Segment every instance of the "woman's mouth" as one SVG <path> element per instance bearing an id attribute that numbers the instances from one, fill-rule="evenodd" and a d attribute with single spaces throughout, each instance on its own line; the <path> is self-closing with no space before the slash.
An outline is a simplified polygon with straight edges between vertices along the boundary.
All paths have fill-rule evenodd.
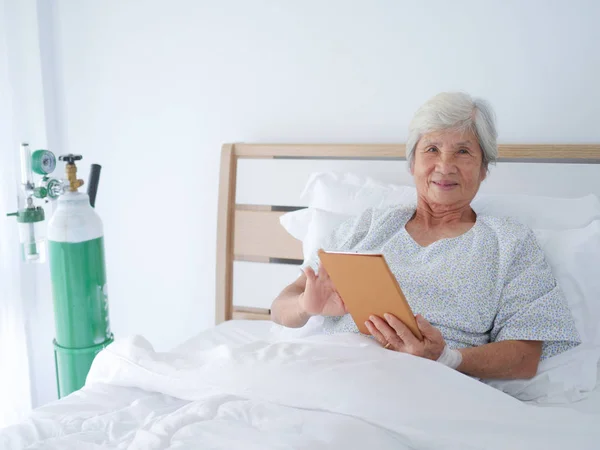
<path id="1" fill-rule="evenodd" d="M 433 184 L 436 185 L 439 189 L 446 190 L 450 190 L 458 186 L 458 183 L 447 181 L 433 181 Z"/>

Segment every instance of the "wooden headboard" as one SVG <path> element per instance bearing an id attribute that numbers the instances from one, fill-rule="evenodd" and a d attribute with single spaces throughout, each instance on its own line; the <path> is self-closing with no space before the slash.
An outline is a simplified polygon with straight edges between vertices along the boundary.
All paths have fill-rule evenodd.
<path id="1" fill-rule="evenodd" d="M 277 159 L 289 161 L 329 160 L 405 161 L 405 146 L 401 144 L 246 144 L 223 144 L 221 156 L 217 230 L 216 293 L 216 323 L 234 319 L 269 319 L 270 312 L 268 307 L 234 305 L 233 298 L 234 274 L 234 261 L 242 261 L 255 263 L 300 264 L 303 258 L 301 242 L 290 236 L 279 223 L 279 217 L 286 212 L 301 208 L 297 201 L 287 204 L 263 204 L 239 202 L 238 169 L 240 160 L 270 160 Z M 594 193 L 600 196 L 600 145 L 499 145 L 499 161 L 534 164 L 559 163 L 567 165 L 582 164 L 588 166 L 587 175 L 590 180 L 581 194 L 590 193 L 588 186 L 599 187 Z M 268 181 L 255 179 L 248 182 L 259 184 Z"/>

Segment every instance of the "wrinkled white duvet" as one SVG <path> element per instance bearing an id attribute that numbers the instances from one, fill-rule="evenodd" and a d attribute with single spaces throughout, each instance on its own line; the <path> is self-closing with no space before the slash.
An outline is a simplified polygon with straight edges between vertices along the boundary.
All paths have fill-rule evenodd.
<path id="1" fill-rule="evenodd" d="M 28 421 L 0 432 L 0 448 L 71 449 L 121 448 L 134 449 L 363 449 L 594 449 L 600 448 L 600 416 L 580 413 L 566 408 L 545 408 L 527 405 L 484 384 L 434 362 L 382 349 L 368 338 L 349 334 L 333 336 L 320 335 L 274 342 L 262 340 L 239 344 L 226 344 L 179 353 L 157 353 L 145 339 L 138 337 L 116 342 L 99 354 L 90 371 L 86 388 L 54 405 L 51 416 L 42 407 Z"/>

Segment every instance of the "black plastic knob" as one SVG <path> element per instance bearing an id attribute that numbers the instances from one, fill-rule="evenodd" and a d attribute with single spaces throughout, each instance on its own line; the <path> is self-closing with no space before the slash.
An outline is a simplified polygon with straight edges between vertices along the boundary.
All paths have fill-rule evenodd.
<path id="1" fill-rule="evenodd" d="M 82 159 L 82 155 L 68 154 L 64 155 L 60 155 L 59 158 L 60 161 L 64 161 L 68 163 L 68 164 L 72 164 L 76 161 L 78 161 Z"/>

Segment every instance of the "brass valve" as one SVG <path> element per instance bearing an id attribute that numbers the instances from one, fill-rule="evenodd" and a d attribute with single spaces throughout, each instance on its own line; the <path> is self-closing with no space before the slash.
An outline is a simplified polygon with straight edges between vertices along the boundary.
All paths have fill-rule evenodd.
<path id="1" fill-rule="evenodd" d="M 77 179 L 77 168 L 75 164 L 75 161 L 83 159 L 81 155 L 68 154 L 59 156 L 59 160 L 68 162 L 65 169 L 68 181 L 69 181 L 69 192 L 77 192 L 78 188 L 82 186 L 85 182 L 81 179 Z"/>
<path id="2" fill-rule="evenodd" d="M 81 179 L 77 179 L 77 169 L 76 164 L 70 163 L 66 165 L 66 172 L 67 178 L 69 182 L 69 190 L 72 192 L 76 192 L 85 182 Z"/>

